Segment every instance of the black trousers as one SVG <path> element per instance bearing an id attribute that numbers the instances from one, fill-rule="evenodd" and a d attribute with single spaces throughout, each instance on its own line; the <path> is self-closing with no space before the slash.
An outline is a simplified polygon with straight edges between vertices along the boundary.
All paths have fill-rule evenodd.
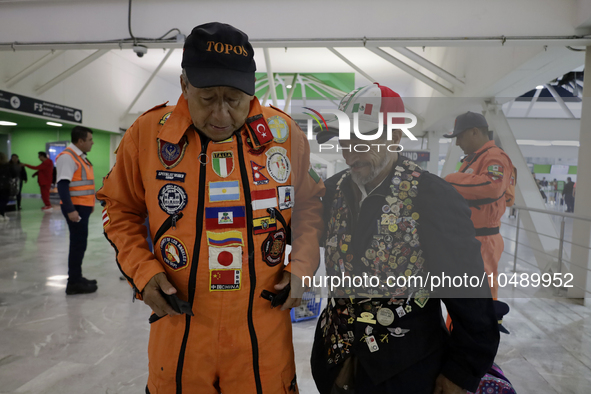
<path id="1" fill-rule="evenodd" d="M 574 199 L 573 195 L 565 194 L 564 197 L 567 208 L 567 211 L 565 212 L 569 212 L 573 213 L 574 211 Z"/>
<path id="2" fill-rule="evenodd" d="M 70 240 L 68 262 L 68 268 L 69 282 L 74 282 L 79 281 L 82 277 L 82 264 L 87 245 L 88 231 L 89 217 L 92 212 L 93 207 L 87 206 L 73 205 L 81 218 L 80 222 L 72 222 L 65 211 L 63 205 L 61 205 L 62 212 L 66 219 L 68 225 L 70 236 Z"/>

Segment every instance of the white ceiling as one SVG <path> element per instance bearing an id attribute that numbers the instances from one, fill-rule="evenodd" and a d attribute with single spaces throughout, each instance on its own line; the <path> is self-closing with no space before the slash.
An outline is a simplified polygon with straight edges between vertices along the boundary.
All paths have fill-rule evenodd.
<path id="1" fill-rule="evenodd" d="M 404 97 L 444 97 L 441 93 L 368 49 L 380 48 L 440 84 L 454 90 L 452 97 L 497 98 L 503 102 L 584 64 L 584 53 L 567 50 L 566 45 L 591 45 L 591 39 L 572 36 L 583 34 L 591 23 L 591 0 L 370 0 L 362 2 L 346 0 L 302 1 L 271 0 L 233 1 L 171 1 L 135 0 L 132 10 L 132 29 L 136 37 L 156 38 L 176 27 L 186 36 L 195 25 L 214 20 L 232 24 L 246 32 L 253 42 L 258 71 L 267 72 L 262 47 L 269 47 L 272 70 L 276 73 L 355 72 L 352 68 L 325 47 L 331 46 L 375 80 L 394 89 Z M 107 45 L 100 41 L 129 39 L 127 20 L 128 4 L 127 0 L 13 1 L 0 1 L 0 89 L 49 100 L 84 109 L 86 120 L 96 123 L 89 126 L 115 130 L 127 126 L 136 115 L 165 100 L 175 101 L 179 93 L 178 80 L 182 50 L 176 49 L 131 110 L 132 115 L 125 118 L 125 112 L 151 74 L 159 65 L 169 48 L 181 48 L 183 43 L 143 43 L 151 48 L 143 58 L 137 58 L 127 42 Z M 461 101 L 442 104 L 437 100 L 416 110 L 424 120 L 423 127 L 442 131 Z M 114 48 L 109 53 L 44 93 L 38 93 L 37 89 L 96 50 L 105 46 Z M 465 82 L 463 87 L 455 86 L 394 51 L 392 47 L 406 47 Z M 5 82 L 54 49 L 73 48 L 14 85 L 7 87 Z M 356 71 L 356 86 L 362 86 L 372 82 Z M 83 96 L 94 95 L 92 104 Z M 84 95 L 73 91 L 84 88 Z"/>

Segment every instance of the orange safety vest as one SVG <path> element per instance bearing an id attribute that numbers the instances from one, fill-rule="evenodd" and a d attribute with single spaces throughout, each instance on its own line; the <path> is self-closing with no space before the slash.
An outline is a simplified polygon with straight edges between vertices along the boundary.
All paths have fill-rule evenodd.
<path id="1" fill-rule="evenodd" d="M 77 166 L 77 168 L 69 185 L 69 191 L 73 205 L 90 206 L 94 206 L 95 200 L 94 174 L 92 165 L 88 159 L 84 159 L 76 154 L 72 149 L 67 148 L 59 154 L 56 159 L 56 163 L 60 156 L 66 154 L 72 157 Z"/>

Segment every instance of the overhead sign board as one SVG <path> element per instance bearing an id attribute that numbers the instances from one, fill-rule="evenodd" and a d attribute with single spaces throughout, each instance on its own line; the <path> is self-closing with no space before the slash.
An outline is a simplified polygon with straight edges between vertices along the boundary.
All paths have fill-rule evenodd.
<path id="1" fill-rule="evenodd" d="M 56 120 L 60 120 L 78 123 L 82 123 L 82 110 L 73 108 L 58 104 L 32 98 L 0 90 L 0 107 L 30 114 L 38 115 Z"/>

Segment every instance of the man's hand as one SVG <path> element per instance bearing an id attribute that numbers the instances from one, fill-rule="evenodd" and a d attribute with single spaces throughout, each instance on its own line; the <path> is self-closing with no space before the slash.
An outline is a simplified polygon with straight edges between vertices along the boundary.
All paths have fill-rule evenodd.
<path id="1" fill-rule="evenodd" d="M 168 280 L 165 273 L 161 272 L 153 276 L 144 288 L 142 293 L 143 301 L 160 317 L 167 315 L 174 316 L 179 315 L 165 300 L 160 293 L 160 290 L 169 295 L 175 294 L 177 291 Z"/>
<path id="2" fill-rule="evenodd" d="M 432 394 L 465 394 L 468 392 L 452 382 L 440 373 L 436 380 L 435 388 Z"/>
<path id="3" fill-rule="evenodd" d="M 69 213 L 68 212 L 68 217 L 70 221 L 75 222 L 79 222 L 81 219 L 78 212 L 75 210 Z"/>
<path id="4" fill-rule="evenodd" d="M 301 281 L 298 277 L 294 275 L 295 280 L 291 285 L 290 293 L 287 299 L 283 305 L 282 304 L 281 310 L 285 310 L 296 307 L 300 306 L 302 297 L 304 290 L 302 286 Z M 284 289 L 291 281 L 291 273 L 287 271 L 284 271 L 282 280 L 274 286 L 275 290 L 280 291 Z"/>

